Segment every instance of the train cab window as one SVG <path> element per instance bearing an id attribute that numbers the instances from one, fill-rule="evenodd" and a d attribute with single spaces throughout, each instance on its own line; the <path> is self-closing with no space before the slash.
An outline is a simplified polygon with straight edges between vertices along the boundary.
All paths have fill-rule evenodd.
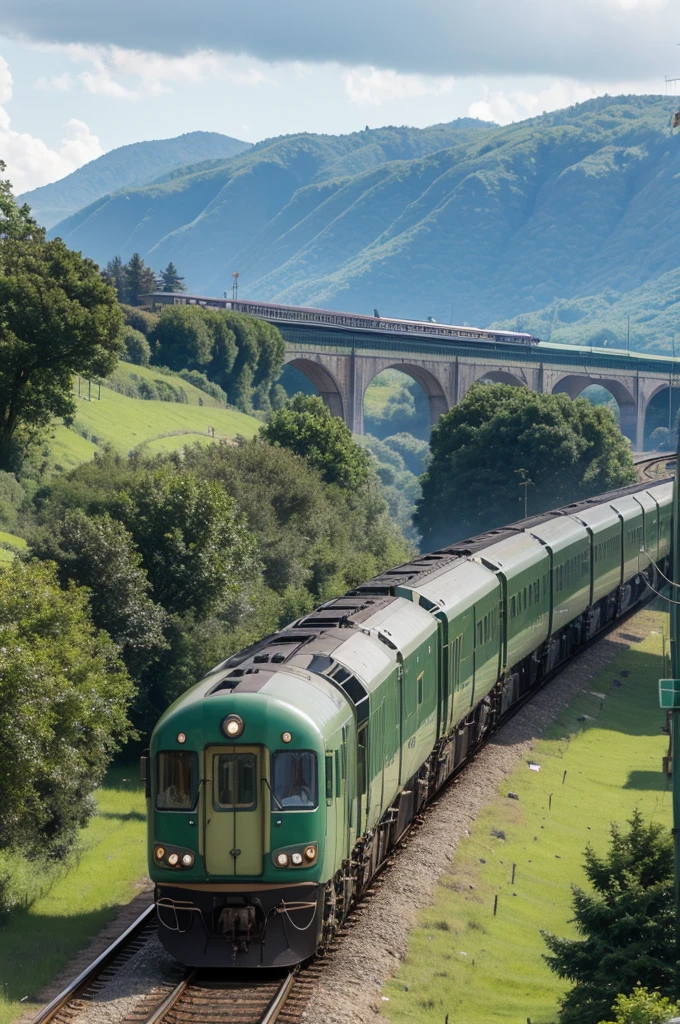
<path id="1" fill-rule="evenodd" d="M 156 757 L 156 808 L 160 810 L 192 810 L 196 803 L 198 788 L 198 756 L 195 752 L 185 751 L 162 751 Z"/>
<path id="2" fill-rule="evenodd" d="M 214 792 L 213 796 L 215 809 L 227 809 L 254 810 L 257 805 L 257 759 L 254 753 L 216 754 L 213 759 L 213 780 Z"/>
<path id="3" fill-rule="evenodd" d="M 424 671 L 418 675 L 417 680 L 417 699 L 418 705 L 422 704 L 423 700 L 423 693 Z"/>
<path id="4" fill-rule="evenodd" d="M 329 801 L 333 799 L 334 791 L 333 781 L 334 765 L 334 756 L 332 752 L 326 754 L 325 761 L 325 781 L 326 799 Z"/>
<path id="5" fill-rule="evenodd" d="M 317 764 L 316 754 L 312 751 L 298 750 L 299 751 L 283 750 L 274 752 L 272 756 L 272 810 L 307 810 L 315 808 L 318 802 Z"/>

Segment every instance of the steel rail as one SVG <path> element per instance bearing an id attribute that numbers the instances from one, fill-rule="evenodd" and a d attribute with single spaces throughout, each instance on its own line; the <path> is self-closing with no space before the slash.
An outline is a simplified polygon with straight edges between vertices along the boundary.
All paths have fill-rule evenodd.
<path id="1" fill-rule="evenodd" d="M 90 983 L 121 951 L 128 942 L 140 932 L 151 920 L 155 915 L 156 909 L 153 903 L 115 940 L 86 968 L 73 980 L 33 1018 L 32 1024 L 46 1024 L 54 1019 L 57 1014 L 67 1003 Z"/>

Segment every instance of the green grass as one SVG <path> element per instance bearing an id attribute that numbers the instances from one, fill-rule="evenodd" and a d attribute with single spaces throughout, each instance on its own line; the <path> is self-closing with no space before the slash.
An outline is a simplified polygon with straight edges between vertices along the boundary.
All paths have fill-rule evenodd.
<path id="1" fill-rule="evenodd" d="M 27 545 L 25 539 L 19 536 L 0 530 L 0 562 L 8 562 L 12 561 L 16 552 L 25 549 Z"/>
<path id="2" fill-rule="evenodd" d="M 364 400 L 364 412 L 367 417 L 376 418 L 381 418 L 390 399 L 399 397 L 404 389 L 412 382 L 410 377 L 395 369 L 388 369 L 377 375 L 371 382 L 366 390 Z"/>
<path id="3" fill-rule="evenodd" d="M 156 367 L 145 367 L 123 361 L 119 362 L 113 377 L 145 380 L 152 384 L 157 381 L 166 382 L 176 389 L 183 391 L 186 396 L 187 404 L 198 406 L 218 408 L 224 408 L 224 404 L 183 379 L 178 375 L 171 373 L 163 373 Z M 87 393 L 87 382 L 81 385 L 81 391 Z"/>
<path id="4" fill-rule="evenodd" d="M 657 679 L 663 675 L 660 630 L 666 629 L 667 615 L 645 610 L 631 622 L 631 631 L 641 636 L 658 632 L 623 653 L 584 689 L 607 694 L 600 711 L 601 698 L 584 691 L 560 716 L 543 740 L 536 743 L 531 759 L 542 766 L 539 773 L 530 770 L 525 760 L 501 786 L 498 796 L 481 814 L 452 860 L 451 873 L 442 877 L 432 906 L 420 915 L 419 925 L 410 937 L 407 960 L 385 987 L 384 1012 L 394 1024 L 443 1024 L 446 1012 L 452 1024 L 487 1024 L 491 1021 L 507 1024 L 552 1024 L 565 986 L 543 963 L 544 944 L 539 929 L 573 937 L 570 883 L 586 885 L 582 864 L 584 846 L 591 842 L 598 851 L 606 850 L 610 822 L 626 820 L 637 807 L 644 816 L 671 825 L 671 795 L 660 767 L 668 742 L 659 731 L 665 717 L 659 709 Z M 492 837 L 492 829 L 505 832 L 506 840 Z M 511 886 L 512 864 L 516 864 L 516 883 Z M 498 895 L 498 914 L 493 916 L 494 895 Z M 506 798 L 511 790 L 519 795 L 519 801 Z M 611 684 L 615 678 L 624 684 L 619 689 Z"/>
<path id="5" fill-rule="evenodd" d="M 82 849 L 76 866 L 57 881 L 46 895 L 36 901 L 29 910 L 16 913 L 7 924 L 0 926 L 0 1024 L 7 1024 L 24 1012 L 38 1009 L 31 998 L 37 990 L 56 976 L 76 953 L 113 918 L 119 906 L 128 902 L 135 894 L 134 882 L 143 876 L 146 870 L 145 839 L 145 805 L 143 791 L 137 781 L 137 767 L 111 769 L 97 795 L 99 813 L 82 833 Z M 27 995 L 28 1001 L 20 1002 Z"/>

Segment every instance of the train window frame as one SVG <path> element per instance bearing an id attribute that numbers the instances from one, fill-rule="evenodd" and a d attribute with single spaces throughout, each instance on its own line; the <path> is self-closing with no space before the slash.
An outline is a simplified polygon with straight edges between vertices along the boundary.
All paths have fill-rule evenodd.
<path id="1" fill-rule="evenodd" d="M 424 670 L 419 673 L 417 677 L 417 702 L 418 706 L 422 705 L 424 697 Z"/>
<path id="2" fill-rule="evenodd" d="M 334 793 L 334 752 L 330 751 L 325 753 L 325 792 L 327 805 L 332 804 Z"/>
<path id="3" fill-rule="evenodd" d="M 278 749 L 271 752 L 271 811 L 279 813 L 307 813 L 315 811 L 319 805 L 319 770 L 318 759 L 316 751 L 311 749 L 287 749 Z M 314 788 L 313 797 L 315 803 L 298 806 L 288 806 L 284 804 L 280 795 L 277 791 L 276 768 L 276 761 L 279 756 L 284 755 L 292 756 L 306 753 L 313 757 L 314 768 L 313 772 Z"/>
<path id="4" fill-rule="evenodd" d="M 159 750 L 154 757 L 154 776 L 155 792 L 154 803 L 155 809 L 164 813 L 184 813 L 194 811 L 198 800 L 199 783 L 198 756 L 197 751 L 181 750 Z M 161 759 L 165 757 L 190 761 L 193 772 L 191 776 L 191 801 L 179 806 L 165 806 L 161 803 L 160 774 L 162 763 Z M 164 792 L 170 787 L 166 786 Z"/>
<path id="5" fill-rule="evenodd" d="M 235 749 L 230 751 L 224 751 L 213 754 L 212 776 L 213 788 L 212 797 L 213 809 L 218 812 L 233 811 L 245 812 L 256 810 L 258 805 L 258 755 L 251 751 L 242 751 Z M 248 801 L 222 802 L 221 782 L 222 764 L 223 760 L 230 760 L 236 763 L 236 777 L 237 797 L 241 795 L 240 791 L 241 787 L 240 764 L 248 764 L 252 773 L 252 799 Z"/>

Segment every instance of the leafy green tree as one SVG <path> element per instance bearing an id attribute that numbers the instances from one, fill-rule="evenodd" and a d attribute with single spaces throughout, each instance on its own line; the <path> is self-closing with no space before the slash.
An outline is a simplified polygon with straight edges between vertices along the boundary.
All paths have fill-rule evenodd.
<path id="1" fill-rule="evenodd" d="M 43 231 L 37 228 L 26 207 L 18 208 L 9 191 L 9 182 L 0 184 L 0 212 L 3 230 L 0 236 L 0 468 L 7 469 L 17 465 L 54 416 L 70 419 L 76 410 L 70 384 L 74 373 L 105 376 L 114 369 L 120 347 L 119 339 L 122 321 L 114 290 L 103 281 L 94 263 L 69 250 L 59 238 L 46 242 Z"/>
<path id="2" fill-rule="evenodd" d="M 609 410 L 580 398 L 574 401 L 563 395 L 538 394 L 528 389 L 501 384 L 475 384 L 460 404 L 443 416 L 433 430 L 430 443 L 431 461 L 422 479 L 422 493 L 414 521 L 422 535 L 425 548 L 430 549 L 521 518 L 523 511 L 521 481 L 528 477 L 528 512 L 537 513 L 634 482 L 635 476 L 630 448 Z"/>
<path id="3" fill-rule="evenodd" d="M 167 464 L 153 471 L 139 473 L 125 492 L 113 504 L 112 514 L 125 524 L 141 554 L 143 564 L 151 584 L 153 598 L 169 612 L 178 613 L 189 611 L 202 615 L 229 593 L 237 591 L 241 583 L 255 575 L 259 568 L 254 541 L 232 499 L 220 488 L 209 482 L 199 480 L 190 472 L 176 473 Z"/>
<path id="4" fill-rule="evenodd" d="M 122 335 L 125 348 L 124 356 L 128 361 L 137 365 L 148 367 L 150 365 L 151 353 L 151 349 L 148 341 L 143 333 L 131 327 L 125 327 Z"/>
<path id="5" fill-rule="evenodd" d="M 231 377 L 237 354 L 236 335 L 230 326 L 228 318 L 223 311 L 211 310 L 205 310 L 203 314 L 204 320 L 212 338 L 211 357 L 206 371 L 209 378 L 227 393 L 231 385 Z"/>
<path id="6" fill-rule="evenodd" d="M 636 810 L 624 831 L 612 823 L 610 849 L 600 858 L 589 845 L 585 853 L 585 873 L 592 887 L 591 893 L 573 886 L 574 922 L 581 938 L 566 940 L 544 932 L 544 938 L 551 954 L 545 957 L 547 964 L 559 977 L 575 983 L 561 1002 L 560 1024 L 594 1024 L 607 1016 L 618 994 L 630 995 L 638 983 L 660 992 L 662 996 L 677 997 L 676 984 L 678 967 L 674 936 L 675 930 L 673 890 L 673 843 L 669 832 L 657 823 L 646 824 Z"/>
<path id="7" fill-rule="evenodd" d="M 102 276 L 107 283 L 113 286 L 116 290 L 119 302 L 125 302 L 127 297 L 127 277 L 126 268 L 120 256 L 116 255 L 113 259 L 108 262 L 105 269 L 102 272 Z"/>
<path id="8" fill-rule="evenodd" d="M 213 347 L 213 337 L 207 323 L 204 311 L 197 306 L 168 306 L 163 309 L 151 339 L 157 350 L 155 361 L 176 370 L 187 369 L 204 369 L 210 363 Z"/>
<path id="9" fill-rule="evenodd" d="M 39 559 L 55 561 L 62 586 L 67 587 L 70 580 L 90 589 L 92 617 L 95 626 L 108 632 L 121 654 L 130 673 L 136 678 L 167 646 L 163 631 L 167 616 L 161 607 L 149 597 L 150 584 L 131 535 L 122 524 L 105 515 L 88 516 L 78 508 L 66 512 L 62 520 L 38 531 L 31 540 L 31 550 Z"/>
<path id="10" fill-rule="evenodd" d="M 120 308 L 126 325 L 135 329 L 143 334 L 149 339 L 152 335 L 159 321 L 159 315 L 137 307 L 121 304 Z"/>
<path id="11" fill-rule="evenodd" d="M 320 396 L 296 394 L 284 407 L 273 414 L 269 423 L 259 431 L 262 437 L 271 444 L 287 448 L 304 458 L 311 465 L 318 469 L 326 482 L 339 484 L 342 488 L 357 489 L 367 484 L 369 477 L 369 459 L 366 452 L 353 440 L 351 432 L 341 419 L 332 415 Z"/>
<path id="12" fill-rule="evenodd" d="M 139 253 L 134 253 L 125 268 L 125 291 L 126 301 L 133 306 L 139 305 L 141 295 L 156 291 L 156 278 L 152 269 L 145 264 Z"/>
<path id="13" fill-rule="evenodd" d="M 166 268 L 160 274 L 161 290 L 165 292 L 185 292 L 187 287 L 183 284 L 185 278 L 180 276 L 173 262 L 170 262 Z"/>
<path id="14" fill-rule="evenodd" d="M 134 689 L 111 639 L 92 625 L 86 590 L 74 586 L 61 590 L 54 566 L 17 560 L 0 568 L 0 843 L 0 848 L 17 848 L 29 853 L 62 856 L 95 810 L 93 792 L 100 783 L 113 753 L 129 735 L 127 712 Z"/>
<path id="15" fill-rule="evenodd" d="M 680 1004 L 660 995 L 659 991 L 651 991 L 637 984 L 631 995 L 618 995 L 612 1008 L 614 1012 L 614 1022 L 600 1022 L 600 1024 L 668 1024 L 671 1018 L 680 1016 Z"/>

